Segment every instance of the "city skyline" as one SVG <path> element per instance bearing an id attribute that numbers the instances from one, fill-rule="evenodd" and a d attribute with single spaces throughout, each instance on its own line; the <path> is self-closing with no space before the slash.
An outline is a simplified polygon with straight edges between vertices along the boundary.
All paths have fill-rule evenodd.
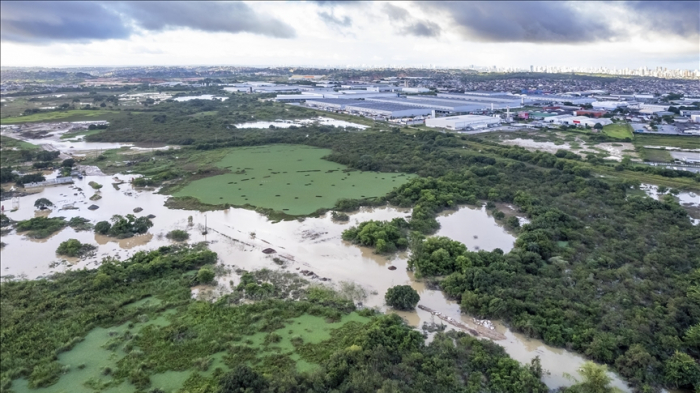
<path id="1" fill-rule="evenodd" d="M 462 2 L 375 2 L 171 3 L 165 8 L 162 3 L 96 2 L 67 3 L 2 2 L 2 66 L 78 66 L 209 65 L 343 67 L 384 67 L 393 65 L 403 67 L 463 68 L 473 64 L 525 70 L 530 67 L 630 69 L 661 68 L 697 71 L 700 58 L 697 42 L 700 37 L 697 17 L 700 7 L 698 2 Z"/>

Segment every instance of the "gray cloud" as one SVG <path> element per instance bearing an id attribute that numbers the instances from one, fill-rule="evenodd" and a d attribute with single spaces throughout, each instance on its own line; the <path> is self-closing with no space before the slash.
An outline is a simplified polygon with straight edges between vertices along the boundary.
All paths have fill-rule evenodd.
<path id="1" fill-rule="evenodd" d="M 633 21 L 652 29 L 654 33 L 671 34 L 697 40 L 700 36 L 700 2 L 696 1 L 635 1 L 623 3 L 625 7 L 629 12 Z"/>
<path id="2" fill-rule="evenodd" d="M 28 43 L 42 43 L 52 41 L 80 41 L 127 38 L 130 34 L 130 28 L 126 26 L 118 13 L 99 3 L 83 2 L 21 2 L 1 1 L 0 6 L 0 36 L 3 41 L 10 41 Z"/>
<path id="3" fill-rule="evenodd" d="M 347 16 L 341 18 L 337 17 L 330 13 L 323 11 L 325 12 L 318 12 L 317 15 L 328 25 L 334 27 L 348 27 L 352 26 L 352 19 Z"/>
<path id="4" fill-rule="evenodd" d="M 542 1 L 508 2 L 456 2 L 422 3 L 423 7 L 427 9 L 433 8 L 447 12 L 455 26 L 465 38 L 476 41 L 491 42 L 529 42 L 552 43 L 572 43 L 610 40 L 625 35 L 624 32 L 617 31 L 595 15 L 582 11 L 572 3 Z"/>
<path id="5" fill-rule="evenodd" d="M 428 21 L 417 21 L 419 22 L 412 23 L 408 25 L 401 30 L 402 33 L 415 36 L 424 37 L 436 37 L 441 34 L 441 30 L 440 26 L 435 23 Z"/>
<path id="6" fill-rule="evenodd" d="M 150 31 L 159 31 L 184 28 L 209 32 L 240 33 L 245 32 L 279 38 L 290 38 L 296 35 L 295 30 L 286 23 L 268 16 L 257 13 L 246 4 L 237 2 L 225 3 L 211 2 L 16 2 L 3 1 L 0 5 L 1 11 L 0 35 L 3 41 L 40 44 L 58 41 L 86 42 L 91 40 L 122 39 L 127 38 L 134 33 L 134 26 Z"/>
<path id="7" fill-rule="evenodd" d="M 131 17 L 137 25 L 147 30 L 158 31 L 181 28 L 189 28 L 202 31 L 236 33 L 247 32 L 280 38 L 290 38 L 296 36 L 293 28 L 284 22 L 257 13 L 246 4 L 238 2 L 129 2 L 119 4 L 119 8 Z"/>
<path id="8" fill-rule="evenodd" d="M 410 17 L 409 12 L 403 8 L 394 5 L 389 3 L 383 5 L 383 10 L 388 17 L 392 21 L 404 21 Z"/>

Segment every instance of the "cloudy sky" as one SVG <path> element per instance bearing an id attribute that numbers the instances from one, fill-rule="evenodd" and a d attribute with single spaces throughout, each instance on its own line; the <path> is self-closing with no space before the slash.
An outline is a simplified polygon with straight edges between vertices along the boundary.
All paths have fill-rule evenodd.
<path id="1" fill-rule="evenodd" d="M 2 51 L 1 66 L 151 65 L 390 66 L 486 66 L 521 67 L 550 65 L 559 66 L 656 67 L 695 69 L 700 68 L 700 2 L 580 2 L 543 1 L 539 2 L 344 2 L 322 1 L 292 2 L 27 2 L 1 1 L 0 6 Z"/>

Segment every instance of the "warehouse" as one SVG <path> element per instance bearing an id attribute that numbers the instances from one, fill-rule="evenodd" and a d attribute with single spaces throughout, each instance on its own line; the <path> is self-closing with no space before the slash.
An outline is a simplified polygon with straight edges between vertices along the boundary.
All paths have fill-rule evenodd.
<path id="1" fill-rule="evenodd" d="M 436 110 L 436 111 L 449 113 L 458 112 L 470 112 L 482 109 L 478 106 L 472 105 L 463 101 L 429 98 L 425 96 L 410 96 L 406 98 L 392 97 L 373 98 L 375 97 L 364 99 L 367 101 L 391 103 L 420 108 L 427 108 Z"/>
<path id="2" fill-rule="evenodd" d="M 440 117 L 436 118 L 426 119 L 425 125 L 432 128 L 444 128 L 452 130 L 469 130 L 482 129 L 500 124 L 500 119 L 496 117 L 483 116 L 477 115 L 464 115 L 462 116 Z"/>
<path id="3" fill-rule="evenodd" d="M 522 97 L 510 95 L 492 95 L 488 96 L 484 95 L 474 95 L 467 93 L 463 94 L 459 93 L 438 93 L 437 97 L 433 99 L 447 99 L 464 102 L 469 105 L 475 106 L 482 110 L 513 108 L 522 107 L 527 100 Z"/>
<path id="4" fill-rule="evenodd" d="M 310 107 L 319 108 L 326 110 L 345 110 L 346 104 L 358 103 L 363 102 L 358 100 L 339 99 L 333 98 L 320 98 L 316 99 L 310 99 L 306 100 L 305 104 Z"/>
<path id="5" fill-rule="evenodd" d="M 381 116 L 387 118 L 411 117 L 431 114 L 432 110 L 431 108 L 419 107 L 404 105 L 397 103 L 387 102 L 369 101 L 349 101 L 345 106 L 346 111 L 367 116 Z"/>
<path id="6" fill-rule="evenodd" d="M 603 109 L 612 110 L 623 107 L 627 107 L 629 104 L 628 102 L 620 101 L 598 101 L 591 104 L 593 108 L 598 109 Z"/>
<path id="7" fill-rule="evenodd" d="M 554 95 L 541 95 L 533 94 L 531 95 L 526 95 L 527 99 L 538 102 L 560 102 L 562 103 L 569 102 L 575 105 L 589 104 L 597 101 L 593 98 L 583 97 L 566 96 Z"/>

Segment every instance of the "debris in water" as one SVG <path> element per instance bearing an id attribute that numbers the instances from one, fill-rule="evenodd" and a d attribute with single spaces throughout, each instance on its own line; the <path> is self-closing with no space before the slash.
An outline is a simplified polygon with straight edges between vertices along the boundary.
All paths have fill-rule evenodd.
<path id="1" fill-rule="evenodd" d="M 94 205 L 89 206 L 88 209 L 91 210 L 95 210 L 99 209 L 99 206 L 92 204 Z"/>
<path id="2" fill-rule="evenodd" d="M 156 217 L 155 215 L 151 214 L 150 214 L 146 216 L 148 217 L 146 218 L 152 219 Z"/>
<path id="3" fill-rule="evenodd" d="M 267 248 L 262 251 L 265 254 L 272 254 L 277 252 L 273 249 L 271 248 Z"/>
<path id="4" fill-rule="evenodd" d="M 390 266 L 389 265 L 388 270 L 392 270 L 392 271 L 397 269 L 396 266 Z"/>
<path id="5" fill-rule="evenodd" d="M 143 211 L 143 208 L 139 207 L 137 207 L 133 209 L 134 214 L 135 213 L 139 213 L 139 212 Z"/>

